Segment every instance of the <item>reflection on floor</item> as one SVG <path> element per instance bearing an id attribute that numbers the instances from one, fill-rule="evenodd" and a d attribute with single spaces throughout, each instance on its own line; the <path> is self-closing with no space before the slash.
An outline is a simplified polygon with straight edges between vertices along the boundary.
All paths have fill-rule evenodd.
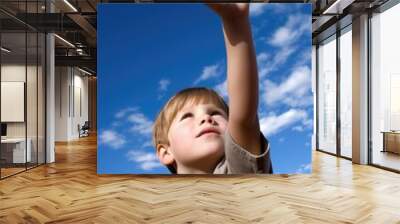
<path id="1" fill-rule="evenodd" d="M 400 172 L 400 155 L 395 153 L 387 152 L 383 152 L 376 150 L 373 154 L 373 164 L 374 164 L 386 167 L 393 169 L 399 170 Z"/>
<path id="2" fill-rule="evenodd" d="M 3 178 L 11 175 L 25 170 L 25 168 L 1 168 L 1 178 Z"/>
<path id="3" fill-rule="evenodd" d="M 1 178 L 5 178 L 6 177 L 20 172 L 26 170 L 25 165 L 26 164 L 1 164 L 0 172 L 1 174 Z M 27 163 L 27 169 L 29 169 L 36 166 L 36 163 Z"/>

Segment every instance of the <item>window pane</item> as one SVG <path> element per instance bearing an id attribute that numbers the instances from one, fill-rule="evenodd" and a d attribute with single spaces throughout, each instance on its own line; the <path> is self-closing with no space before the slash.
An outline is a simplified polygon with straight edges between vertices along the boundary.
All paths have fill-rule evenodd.
<path id="1" fill-rule="evenodd" d="M 318 133 L 318 145 L 319 149 L 327 152 L 336 153 L 336 44 L 335 35 L 319 46 L 318 51 L 318 111 L 319 109 L 318 118 L 318 126 L 319 124 Z"/>
<path id="2" fill-rule="evenodd" d="M 352 158 L 352 38 L 351 27 L 347 28 L 349 29 L 344 30 L 340 38 L 340 69 L 341 67 L 340 76 L 340 110 L 341 132 L 341 155 L 347 157 Z"/>

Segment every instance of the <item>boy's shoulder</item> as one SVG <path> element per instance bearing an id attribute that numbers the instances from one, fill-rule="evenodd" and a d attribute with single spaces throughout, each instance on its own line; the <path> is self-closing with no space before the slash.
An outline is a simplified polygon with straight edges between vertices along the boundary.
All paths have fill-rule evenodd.
<path id="1" fill-rule="evenodd" d="M 245 149 L 236 143 L 228 131 L 226 131 L 224 135 L 225 143 L 225 154 L 221 161 L 217 165 L 213 173 L 216 174 L 233 174 L 268 173 L 272 173 L 272 166 L 270 156 L 270 145 L 268 141 L 260 131 L 261 151 L 261 155 L 254 155 L 250 153 Z"/>

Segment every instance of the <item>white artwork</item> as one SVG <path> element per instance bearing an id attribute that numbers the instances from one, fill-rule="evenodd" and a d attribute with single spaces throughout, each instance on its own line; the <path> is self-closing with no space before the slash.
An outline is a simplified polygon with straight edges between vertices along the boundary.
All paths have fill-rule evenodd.
<path id="1" fill-rule="evenodd" d="M 24 98 L 25 93 L 24 86 L 24 82 L 1 82 L 1 122 L 24 122 Z"/>

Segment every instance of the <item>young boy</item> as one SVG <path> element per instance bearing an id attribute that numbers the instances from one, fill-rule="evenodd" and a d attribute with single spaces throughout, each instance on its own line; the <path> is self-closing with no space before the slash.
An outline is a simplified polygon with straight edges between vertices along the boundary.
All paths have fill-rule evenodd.
<path id="1" fill-rule="evenodd" d="M 153 132 L 153 140 L 157 151 L 157 155 L 161 163 L 167 166 L 172 173 L 183 174 L 202 174 L 206 173 L 223 174 L 258 173 L 272 173 L 272 166 L 269 154 L 269 144 L 260 131 L 259 121 L 257 116 L 258 102 L 258 76 L 255 52 L 253 45 L 249 19 L 249 3 L 222 3 L 220 4 L 207 4 L 212 10 L 218 14 L 222 21 L 227 55 L 227 76 L 229 99 L 229 109 L 225 102 L 215 91 L 204 88 L 191 88 L 180 91 L 167 102 L 155 121 Z"/>

